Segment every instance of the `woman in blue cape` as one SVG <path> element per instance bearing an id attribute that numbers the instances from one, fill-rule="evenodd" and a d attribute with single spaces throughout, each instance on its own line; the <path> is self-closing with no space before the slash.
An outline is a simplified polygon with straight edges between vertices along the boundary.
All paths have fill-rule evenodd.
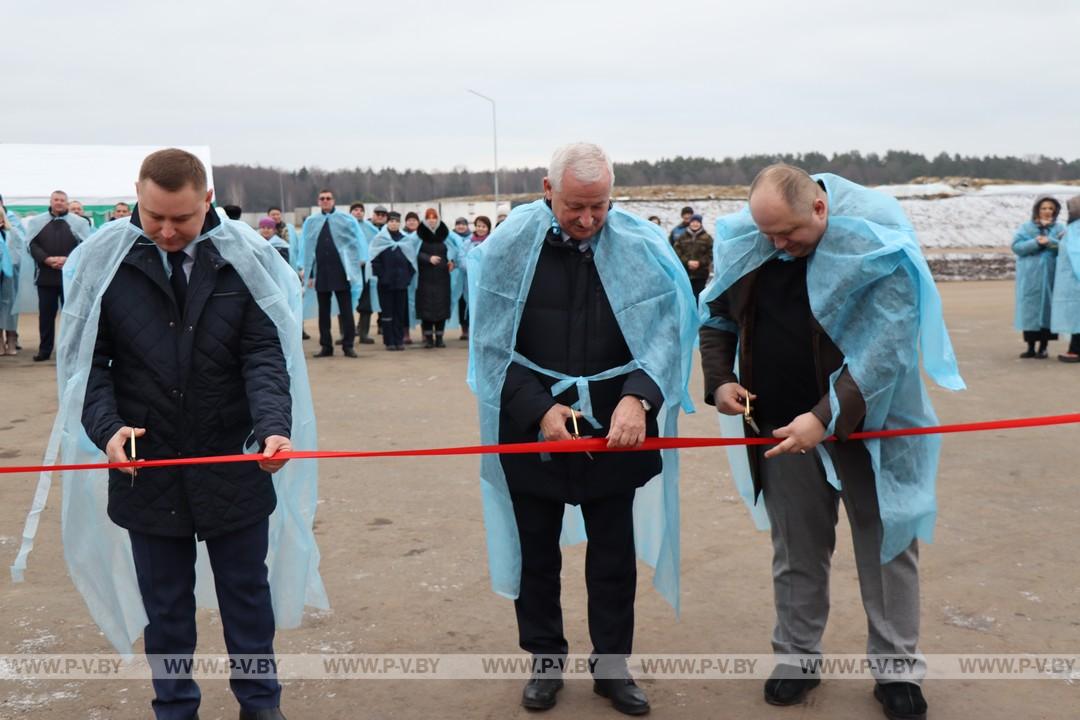
<path id="1" fill-rule="evenodd" d="M 10 263 L 10 276 L 5 276 L 4 282 L 8 286 L 0 289 L 0 331 L 3 335 L 0 339 L 0 354 L 11 356 L 17 355 L 18 345 L 19 294 L 24 257 L 29 258 L 26 244 L 25 231 L 19 218 L 14 212 L 6 211 L 0 199 L 0 240 L 5 246 L 0 252 L 6 256 L 3 261 L 5 269 Z M 26 259 L 26 264 L 33 265 L 32 260 Z"/>
<path id="2" fill-rule="evenodd" d="M 1051 330 L 1051 318 L 1052 300 L 1059 243 L 1065 232 L 1065 227 L 1057 221 L 1061 208 L 1060 202 L 1048 196 L 1038 198 L 1032 207 L 1032 219 L 1021 226 L 1016 232 L 1012 245 L 1016 257 L 1016 302 L 1015 327 L 1022 332 L 1027 348 L 1019 357 L 1024 358 L 1046 359 L 1048 342 L 1058 338 Z"/>
<path id="3" fill-rule="evenodd" d="M 937 425 L 919 367 L 943 388 L 963 389 L 942 313 L 941 301 L 910 224 L 895 199 L 829 174 L 810 176 L 798 168 L 777 164 L 762 171 L 751 186 L 749 208 L 718 220 L 714 253 L 715 278 L 702 295 L 701 353 L 707 402 L 718 407 L 725 435 L 776 438 L 775 448 L 732 448 L 729 453 L 734 481 L 760 527 L 772 527 L 776 621 L 772 642 L 778 665 L 764 689 L 766 702 L 777 705 L 797 704 L 819 681 L 798 672 L 796 657 L 819 657 L 829 606 L 829 570 L 840 498 L 849 517 L 863 603 L 869 630 L 867 653 L 894 658 L 907 672 L 901 676 L 878 674 L 875 692 L 890 717 L 919 717 L 926 707 L 918 686 L 925 668 L 919 649 L 918 540 L 931 541 L 936 514 L 935 483 L 941 438 L 922 436 L 875 441 L 821 442 L 831 434 L 844 441 L 855 431 Z"/>
<path id="4" fill-rule="evenodd" d="M 515 209 L 489 240 L 469 251 L 471 331 L 469 380 L 479 402 L 481 440 L 484 444 L 571 439 L 574 422 L 585 436 L 607 437 L 609 449 L 631 449 L 650 435 L 675 436 L 679 411 L 692 409 L 686 390 L 696 326 L 693 298 L 687 277 L 658 227 L 609 205 L 613 174 L 607 155 L 596 145 L 578 144 L 557 149 L 544 182 L 545 199 Z M 586 567 L 590 635 L 598 662 L 595 689 L 623 712 L 639 714 L 648 710 L 648 701 L 627 673 L 625 658 L 632 652 L 635 555 L 655 568 L 654 585 L 677 609 L 679 594 L 678 458 L 675 452 L 619 452 L 486 456 L 481 459 L 481 483 L 491 579 L 496 592 L 515 600 L 520 646 L 535 657 L 534 676 L 523 690 L 522 705 L 533 710 L 551 708 L 562 682 L 557 668 L 568 650 L 559 599 L 560 545 L 588 539 Z"/>
<path id="5" fill-rule="evenodd" d="M 1071 335 L 1068 351 L 1058 355 L 1059 361 L 1067 363 L 1080 363 L 1080 196 L 1075 196 L 1067 202 L 1068 220 L 1066 231 L 1060 240 L 1058 254 L 1052 304 L 1051 326 L 1052 332 Z"/>

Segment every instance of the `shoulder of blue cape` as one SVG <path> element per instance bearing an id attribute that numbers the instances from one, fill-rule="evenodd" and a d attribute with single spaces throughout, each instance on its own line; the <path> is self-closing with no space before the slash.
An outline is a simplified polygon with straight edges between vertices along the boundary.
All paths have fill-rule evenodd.
<path id="1" fill-rule="evenodd" d="M 609 213 L 603 229 L 595 242 L 595 259 L 601 273 L 617 271 L 635 280 L 616 283 L 607 289 L 610 302 L 621 325 L 636 317 L 633 327 L 641 327 L 646 314 L 662 306 L 669 310 L 660 317 L 650 317 L 651 323 L 673 322 L 670 336 L 681 352 L 665 352 L 663 358 L 647 349 L 648 343 L 642 338 L 626 337 L 635 359 L 651 366 L 645 370 L 664 378 L 655 378 L 669 401 L 681 404 L 689 413 L 693 406 L 685 392 L 685 383 L 689 374 L 689 361 L 698 326 L 693 295 L 687 276 L 661 229 L 644 219 L 615 207 Z M 555 218 L 550 209 L 542 200 L 515 208 L 488 240 L 469 251 L 470 302 L 475 302 L 479 338 L 471 339 L 470 355 L 486 356 L 489 350 L 501 357 L 500 366 L 505 364 L 517 318 L 498 317 L 500 337 L 487 338 L 485 323 L 496 323 L 495 315 L 503 315 L 508 308 L 520 316 L 526 289 L 542 244 Z M 476 364 L 470 356 L 470 386 L 480 395 L 488 390 L 477 385 Z M 482 320 L 490 305 L 494 314 L 490 320 Z M 680 360 L 681 371 L 669 363 Z"/>
<path id="2" fill-rule="evenodd" d="M 276 264 L 281 258 L 274 246 L 246 224 L 240 221 L 225 220 L 206 236 L 223 255 L 233 252 L 251 252 L 253 256 L 273 277 Z M 107 223 L 78 247 L 78 263 L 73 278 L 78 278 L 80 268 L 93 267 L 109 258 L 115 258 L 117 244 L 125 243 L 130 247 L 140 238 L 145 242 L 153 242 L 126 218 Z M 292 277 L 283 289 L 292 291 L 295 283 Z M 80 289 L 77 283 L 73 288 Z M 96 288 L 84 288 L 91 291 Z"/>
<path id="3" fill-rule="evenodd" d="M 63 220 L 70 226 L 74 235 L 82 242 L 95 232 L 93 227 L 79 216 L 75 216 L 70 214 L 63 216 Z M 53 218 L 48 212 L 32 216 L 27 223 L 26 239 L 29 244 Z"/>

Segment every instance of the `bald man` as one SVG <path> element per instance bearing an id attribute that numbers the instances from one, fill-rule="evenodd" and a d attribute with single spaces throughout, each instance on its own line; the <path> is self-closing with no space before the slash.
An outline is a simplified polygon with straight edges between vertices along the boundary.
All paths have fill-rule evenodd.
<path id="1" fill-rule="evenodd" d="M 920 344 L 927 372 L 943 387 L 962 389 L 933 282 L 906 217 L 894 199 L 832 175 L 811 176 L 799 168 L 777 164 L 762 171 L 751 186 L 749 208 L 717 221 L 715 279 L 701 297 L 709 313 L 699 335 L 707 402 L 726 415 L 747 417 L 745 434 L 776 439 L 775 447 L 749 446 L 744 457 L 732 456 L 733 475 L 753 507 L 763 500 L 772 535 L 776 616 L 773 645 L 778 665 L 764 687 L 765 700 L 772 705 L 795 705 L 820 683 L 816 673 L 829 606 L 828 587 L 839 501 L 843 499 L 851 528 L 861 593 L 869 628 L 867 653 L 877 659 L 875 694 L 888 718 L 924 719 L 927 707 L 919 686 L 926 666 L 917 648 L 919 624 L 918 539 L 930 540 L 935 513 L 934 488 L 939 439 L 929 437 L 867 442 L 846 439 L 857 430 L 937 424 L 919 373 Z M 834 434 L 840 442 L 820 444 Z"/>

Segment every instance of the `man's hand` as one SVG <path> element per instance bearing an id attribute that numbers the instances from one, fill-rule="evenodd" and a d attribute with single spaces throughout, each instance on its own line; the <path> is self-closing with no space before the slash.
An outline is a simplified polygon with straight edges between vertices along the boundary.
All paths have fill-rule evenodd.
<path id="1" fill-rule="evenodd" d="M 746 398 L 749 397 L 751 401 L 756 400 L 757 396 L 753 394 L 736 382 L 730 382 L 719 386 L 714 392 L 714 401 L 718 412 L 729 415 L 744 415 L 746 404 Z"/>
<path id="2" fill-rule="evenodd" d="M 55 256 L 50 256 L 45 259 L 45 263 L 49 268 L 54 269 L 60 269 L 60 265 L 58 263 L 59 258 Z"/>
<path id="3" fill-rule="evenodd" d="M 628 395 L 622 398 L 612 415 L 608 439 L 608 448 L 628 448 L 640 446 L 644 442 L 646 434 L 646 414 L 640 399 L 636 396 Z"/>
<path id="4" fill-rule="evenodd" d="M 62 269 L 66 263 L 67 257 L 65 256 L 58 256 L 55 258 L 56 262 L 56 269 Z"/>
<path id="5" fill-rule="evenodd" d="M 430 256 L 430 264 L 434 266 L 439 266 L 442 262 L 442 257 L 435 255 Z"/>
<path id="6" fill-rule="evenodd" d="M 826 438 L 826 428 L 814 414 L 807 412 L 798 416 L 787 426 L 777 429 L 773 433 L 774 437 L 784 439 L 781 443 L 766 452 L 764 458 L 770 458 L 783 453 L 800 453 L 804 454 L 815 447 Z"/>
<path id="7" fill-rule="evenodd" d="M 1045 246 L 1049 244 L 1049 240 L 1048 236 L 1040 235 L 1037 239 L 1038 244 L 1041 246 Z"/>
<path id="8" fill-rule="evenodd" d="M 307 285 L 308 288 L 314 288 L 315 284 L 314 278 L 312 276 L 312 278 L 308 280 Z"/>
<path id="9" fill-rule="evenodd" d="M 270 473 L 274 473 L 281 469 L 288 461 L 287 459 L 275 460 L 269 460 L 279 451 L 287 452 L 293 450 L 289 438 L 277 435 L 267 436 L 264 445 L 265 448 L 262 457 L 265 459 L 258 462 L 260 468 L 264 471 Z"/>
<path id="10" fill-rule="evenodd" d="M 699 269 L 700 265 L 700 261 L 694 260 L 690 260 L 687 264 L 689 270 L 695 270 Z"/>
<path id="11" fill-rule="evenodd" d="M 453 272 L 455 268 L 455 264 L 453 261 L 449 261 L 447 267 L 447 268 L 449 272 Z"/>
<path id="12" fill-rule="evenodd" d="M 567 406 L 560 404 L 555 404 L 544 415 L 540 423 L 540 429 L 545 441 L 556 441 L 573 439 L 571 435 L 566 428 L 566 424 L 573 415 L 577 414 L 580 420 L 580 415 Z"/>
<path id="13" fill-rule="evenodd" d="M 136 438 L 143 437 L 147 431 L 143 428 L 135 428 L 126 426 L 119 429 L 108 442 L 105 449 L 107 457 L 109 463 L 125 463 L 131 461 L 125 450 L 133 432 Z M 120 472 L 131 475 L 135 474 L 134 468 L 119 468 Z"/>

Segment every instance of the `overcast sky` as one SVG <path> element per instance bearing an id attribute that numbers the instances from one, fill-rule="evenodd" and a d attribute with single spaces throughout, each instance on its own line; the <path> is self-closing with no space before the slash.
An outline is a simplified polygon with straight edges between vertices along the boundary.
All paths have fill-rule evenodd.
<path id="1" fill-rule="evenodd" d="M 597 1 L 285 2 L 270 0 L 61 2 L 5 2 L 0 18 L 3 89 L 0 142 L 210 145 L 215 164 L 246 163 L 285 167 L 491 168 L 491 105 L 466 92 L 471 88 L 497 99 L 500 166 L 546 165 L 553 147 L 573 139 L 599 142 L 620 162 L 683 155 L 718 157 L 751 153 L 902 149 L 926 153 L 1080 155 L 1080 1 L 997 2 L 959 0 L 893 3 L 812 1 L 719 3 L 669 0 L 647 3 Z"/>

